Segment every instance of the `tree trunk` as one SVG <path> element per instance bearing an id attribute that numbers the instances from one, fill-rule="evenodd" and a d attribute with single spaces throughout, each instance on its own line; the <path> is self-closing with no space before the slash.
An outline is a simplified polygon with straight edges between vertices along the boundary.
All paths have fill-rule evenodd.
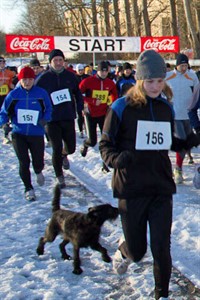
<path id="1" fill-rule="evenodd" d="M 193 20 L 192 19 L 192 15 L 191 11 L 190 0 L 183 0 L 183 3 L 185 11 L 186 18 L 189 30 L 190 30 L 191 37 L 194 51 L 194 54 L 196 58 L 200 58 L 200 43 L 197 36 Z"/>
<path id="2" fill-rule="evenodd" d="M 131 22 L 130 9 L 130 5 L 129 0 L 124 0 L 125 11 L 126 25 L 127 36 L 131 36 L 132 34 L 132 27 Z"/>
<path id="3" fill-rule="evenodd" d="M 141 18 L 139 12 L 138 4 L 138 0 L 132 0 L 133 14 L 133 27 L 134 35 L 137 36 L 141 36 Z"/>
<path id="4" fill-rule="evenodd" d="M 144 24 L 144 28 L 145 36 L 151 36 L 151 28 L 149 18 L 147 6 L 147 0 L 142 0 L 142 11 Z"/>
<path id="5" fill-rule="evenodd" d="M 121 32 L 119 24 L 120 24 L 119 11 L 119 5 L 118 1 L 113 1 L 114 15 L 114 35 L 119 37 L 120 35 L 121 37 Z"/>

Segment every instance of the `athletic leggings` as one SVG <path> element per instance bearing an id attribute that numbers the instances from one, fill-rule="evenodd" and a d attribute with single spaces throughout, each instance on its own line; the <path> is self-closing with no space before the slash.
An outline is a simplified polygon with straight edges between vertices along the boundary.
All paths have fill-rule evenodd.
<path id="1" fill-rule="evenodd" d="M 47 124 L 47 132 L 52 145 L 52 162 L 56 176 L 57 177 L 63 175 L 62 164 L 63 158 L 62 160 L 63 141 L 64 143 L 64 149 L 67 155 L 75 152 L 76 145 L 75 124 L 74 120 L 69 120 L 71 121 L 61 121 L 51 122 Z"/>
<path id="2" fill-rule="evenodd" d="M 130 258 L 135 262 L 139 262 L 145 254 L 147 249 L 147 224 L 149 224 L 150 240 L 150 246 L 153 258 L 153 269 L 155 284 L 155 298 L 158 299 L 161 297 L 168 297 L 168 291 L 172 265 L 170 251 L 170 242 L 172 219 L 172 196 L 158 196 L 136 196 L 132 199 L 119 199 L 119 209 L 121 217 L 122 226 L 125 238 L 125 242 L 119 248 L 123 255 Z"/>
<path id="3" fill-rule="evenodd" d="M 85 122 L 86 130 L 88 137 L 84 142 L 84 146 L 89 147 L 94 147 L 97 143 L 97 125 L 99 126 L 101 133 L 102 133 L 105 117 L 106 116 L 95 117 L 91 117 L 91 115 L 90 114 L 86 114 L 85 117 Z"/>
<path id="4" fill-rule="evenodd" d="M 30 152 L 32 161 L 32 165 L 35 173 L 38 174 L 43 170 L 44 166 L 44 136 L 31 136 L 21 135 L 13 132 L 12 137 L 12 143 L 18 159 L 19 161 L 19 175 L 23 182 L 25 187 L 25 191 L 27 191 L 33 188 L 31 181 L 30 164 L 30 159 L 29 150 Z"/>

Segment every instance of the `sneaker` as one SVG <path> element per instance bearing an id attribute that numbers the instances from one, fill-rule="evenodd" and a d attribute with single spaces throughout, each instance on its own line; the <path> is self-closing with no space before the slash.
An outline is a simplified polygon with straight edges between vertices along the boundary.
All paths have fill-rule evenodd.
<path id="1" fill-rule="evenodd" d="M 122 255 L 120 250 L 118 249 L 115 253 L 113 259 L 113 268 L 116 273 L 120 275 L 121 275 L 125 274 L 127 270 L 129 265 L 132 263 L 131 259 L 128 258 L 124 258 Z"/>
<path id="2" fill-rule="evenodd" d="M 25 199 L 28 201 L 35 201 L 36 200 L 36 196 L 34 190 L 35 189 L 31 189 L 25 192 Z"/>
<path id="3" fill-rule="evenodd" d="M 80 151 L 80 152 L 83 158 L 84 157 L 87 155 L 88 147 L 84 146 L 83 146 Z"/>
<path id="4" fill-rule="evenodd" d="M 63 175 L 62 175 L 58 177 L 57 176 L 57 181 L 60 186 L 61 189 L 66 187 L 65 179 Z"/>
<path id="5" fill-rule="evenodd" d="M 176 169 L 174 171 L 174 180 L 176 184 L 182 184 L 183 182 L 182 170 Z"/>
<path id="6" fill-rule="evenodd" d="M 79 136 L 80 138 L 84 138 L 84 136 L 83 132 L 80 132 Z"/>
<path id="7" fill-rule="evenodd" d="M 11 139 L 10 141 L 9 137 L 6 136 L 6 138 L 5 136 L 2 142 L 3 145 L 10 144 L 11 143 Z"/>
<path id="8" fill-rule="evenodd" d="M 200 166 L 198 166 L 195 171 L 195 174 L 193 180 L 193 184 L 196 189 L 200 189 Z"/>
<path id="9" fill-rule="evenodd" d="M 103 161 L 102 168 L 102 172 L 106 174 L 106 173 L 110 172 L 110 170 L 104 162 Z"/>
<path id="10" fill-rule="evenodd" d="M 189 156 L 188 163 L 189 164 L 194 164 L 194 161 L 192 155 L 190 158 Z"/>
<path id="11" fill-rule="evenodd" d="M 37 182 L 39 186 L 43 186 L 45 182 L 45 178 L 42 172 L 38 174 L 36 174 Z"/>
<path id="12" fill-rule="evenodd" d="M 69 161 L 67 155 L 65 155 L 63 156 L 63 160 L 62 164 L 64 169 L 66 170 L 70 169 L 70 166 Z"/>
<path id="13" fill-rule="evenodd" d="M 52 146 L 50 141 L 47 141 L 46 146 L 46 148 L 50 148 Z"/>

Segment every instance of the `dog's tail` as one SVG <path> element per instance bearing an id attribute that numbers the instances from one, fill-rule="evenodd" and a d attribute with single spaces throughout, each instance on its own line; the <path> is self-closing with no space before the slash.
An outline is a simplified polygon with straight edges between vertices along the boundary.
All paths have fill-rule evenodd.
<path id="1" fill-rule="evenodd" d="M 60 209 L 60 203 L 61 191 L 60 186 L 61 185 L 57 184 L 54 189 L 54 197 L 52 201 L 52 211 L 53 213 Z"/>

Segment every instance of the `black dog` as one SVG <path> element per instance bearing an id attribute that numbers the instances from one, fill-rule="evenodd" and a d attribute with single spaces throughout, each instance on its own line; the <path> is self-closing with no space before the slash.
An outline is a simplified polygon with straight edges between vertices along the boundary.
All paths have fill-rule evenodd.
<path id="1" fill-rule="evenodd" d="M 80 248 L 85 247 L 90 247 L 94 250 L 99 251 L 102 255 L 103 261 L 110 263 L 111 259 L 107 253 L 107 251 L 99 242 L 99 238 L 101 231 L 101 227 L 106 220 L 115 220 L 118 216 L 118 208 L 114 208 L 109 204 L 104 204 L 89 208 L 87 214 L 60 209 L 60 199 L 61 193 L 59 185 L 56 185 L 54 192 L 54 197 L 52 203 L 52 217 L 47 227 L 45 232 L 45 236 L 40 238 L 39 243 L 37 250 L 38 255 L 42 255 L 44 252 L 44 247 L 46 242 L 53 242 L 57 235 L 61 234 L 63 237 L 63 242 L 59 245 L 62 256 L 62 258 L 70 260 L 72 258 L 67 253 L 65 247 L 70 241 L 73 245 L 74 259 L 74 268 L 73 273 L 78 275 L 82 273 L 82 270 L 80 266 L 81 262 L 80 260 L 79 253 Z"/>

